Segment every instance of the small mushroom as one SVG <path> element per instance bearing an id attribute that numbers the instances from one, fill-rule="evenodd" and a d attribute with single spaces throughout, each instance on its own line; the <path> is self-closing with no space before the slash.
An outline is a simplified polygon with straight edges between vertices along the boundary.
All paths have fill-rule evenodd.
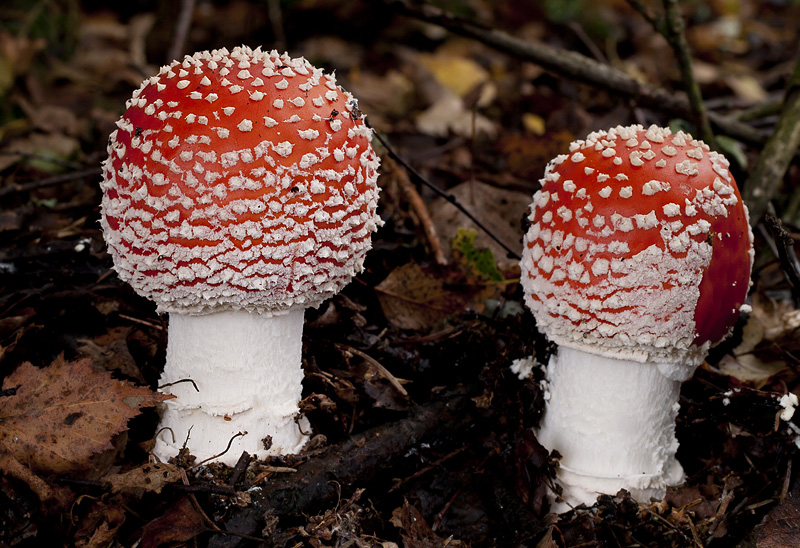
<path id="1" fill-rule="evenodd" d="M 371 145 L 371 132 L 359 115 L 354 97 L 337 86 L 335 78 L 301 59 L 239 47 L 197 53 L 167 65 L 135 91 L 108 142 L 109 158 L 103 163 L 102 229 L 118 275 L 141 295 L 155 301 L 159 313 L 169 313 L 169 342 L 161 384 L 176 397 L 164 404 L 154 455 L 163 460 L 176 455 L 184 444 L 199 460 L 221 455 L 217 460 L 233 465 L 243 450 L 260 457 L 297 452 L 307 440 L 308 422 L 300 417 L 298 405 L 302 389 L 301 345 L 304 311 L 336 293 L 360 271 L 374 231 L 382 223 L 376 213 L 378 159 Z"/>
<path id="2" fill-rule="evenodd" d="M 747 212 L 725 158 L 688 134 L 657 127 L 629 126 L 596 133 L 571 144 L 569 153 L 556 157 L 547 166 L 541 189 L 535 193 L 521 263 L 526 304 L 533 312 L 540 330 L 560 346 L 547 365 L 548 402 L 537 436 L 544 446 L 561 454 L 558 478 L 563 489 L 562 500 L 571 505 L 594 503 L 598 493 L 613 494 L 625 487 L 638 501 L 664 497 L 666 487 L 682 483 L 683 469 L 675 457 L 678 444 L 674 432 L 680 386 L 704 359 L 709 348 L 726 337 L 740 313 L 748 291 L 753 258 L 752 239 Z"/>

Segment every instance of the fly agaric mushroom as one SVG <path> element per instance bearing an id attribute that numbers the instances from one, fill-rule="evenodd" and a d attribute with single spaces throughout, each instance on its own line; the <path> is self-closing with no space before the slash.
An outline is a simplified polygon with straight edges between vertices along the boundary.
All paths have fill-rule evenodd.
<path id="1" fill-rule="evenodd" d="M 593 503 L 599 493 L 614 494 L 623 487 L 640 501 L 663 497 L 667 486 L 681 483 L 684 471 L 676 458 L 675 424 L 680 386 L 704 359 L 709 348 L 727 336 L 742 309 L 749 286 L 753 258 L 752 239 L 747 212 L 724 157 L 687 134 L 657 127 L 629 126 L 591 134 L 585 139 L 571 144 L 569 154 L 556 157 L 547 166 L 541 188 L 533 197 L 530 229 L 525 236 L 521 269 L 525 299 L 543 333 L 560 346 L 547 365 L 549 400 L 536 437 L 547 448 L 561 454 L 558 478 L 563 489 L 562 500 L 572 505 Z"/>
<path id="2" fill-rule="evenodd" d="M 360 270 L 380 218 L 376 215 L 378 159 L 371 145 L 371 132 L 362 119 L 352 96 L 337 86 L 335 78 L 301 59 L 239 47 L 198 53 L 166 66 L 135 91 L 109 142 L 109 157 L 103 165 L 102 227 L 118 275 L 142 295 L 156 302 L 159 313 L 169 313 L 169 338 L 166 363 L 161 382 L 175 398 L 165 403 L 154 454 L 163 460 L 176 454 L 184 443 L 199 460 L 223 453 L 218 461 L 234 464 L 243 450 L 260 457 L 297 452 L 308 438 L 297 407 L 302 391 L 301 345 L 304 311 L 336 293 Z"/>

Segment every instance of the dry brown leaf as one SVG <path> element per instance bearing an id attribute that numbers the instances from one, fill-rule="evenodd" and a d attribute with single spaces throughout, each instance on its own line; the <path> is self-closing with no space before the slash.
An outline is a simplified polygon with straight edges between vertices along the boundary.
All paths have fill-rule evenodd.
<path id="1" fill-rule="evenodd" d="M 188 498 L 184 497 L 178 500 L 163 516 L 148 523 L 144 526 L 141 541 L 142 548 L 155 548 L 167 543 L 178 542 L 186 542 L 206 530 L 203 518 Z"/>
<path id="2" fill-rule="evenodd" d="M 0 398 L 0 446 L 20 462 L 35 470 L 63 473 L 86 468 L 92 455 L 112 448 L 112 437 L 126 429 L 128 420 L 140 413 L 140 409 L 170 398 L 143 387 L 138 387 L 129 382 L 113 379 L 108 371 L 99 372 L 93 369 L 89 360 L 69 362 L 60 357 L 48 367 L 38 368 L 29 363 L 19 366 L 3 383 L 3 390 L 17 389 L 15 394 Z"/>
<path id="3" fill-rule="evenodd" d="M 765 519 L 762 527 L 758 534 L 756 548 L 800 548 L 800 489 L 794 488 L 782 503 L 772 509 Z"/>
<path id="4" fill-rule="evenodd" d="M 160 493 L 164 486 L 181 480 L 181 471 L 179 467 L 168 463 L 149 463 L 124 473 L 107 476 L 103 479 L 111 484 L 113 493 L 124 492 L 140 496 L 146 492 Z"/>
<path id="5" fill-rule="evenodd" d="M 512 249 L 521 249 L 522 229 L 521 225 L 532 199 L 532 195 L 524 192 L 497 187 L 478 181 L 461 183 L 448 191 L 455 198 L 501 240 Z M 443 198 L 438 198 L 431 204 L 430 213 L 443 244 L 451 241 L 457 235 L 459 227 L 477 229 L 476 225 L 470 220 L 449 201 Z M 491 250 L 501 270 L 518 261 L 506 259 L 507 252 L 484 232 L 480 229 L 474 245 L 478 248 L 487 248 Z"/>
<path id="6" fill-rule="evenodd" d="M 461 308 L 463 303 L 458 294 L 445 289 L 443 281 L 428 274 L 418 264 L 410 263 L 393 270 L 375 289 L 383 312 L 389 322 L 402 329 L 427 329 Z"/>

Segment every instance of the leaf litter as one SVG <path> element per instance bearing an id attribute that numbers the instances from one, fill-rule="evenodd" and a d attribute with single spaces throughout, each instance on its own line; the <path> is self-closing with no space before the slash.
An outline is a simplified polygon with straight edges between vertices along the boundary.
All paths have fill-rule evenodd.
<path id="1" fill-rule="evenodd" d="M 231 468 L 148 462 L 146 448 L 154 433 L 153 391 L 163 360 L 165 333 L 153 309 L 112 276 L 97 225 L 97 166 L 104 156 L 106 138 L 133 88 L 165 60 L 175 27 L 160 24 L 163 14 L 132 6 L 93 11 L 89 5 L 50 3 L 50 12 L 18 10 L 18 1 L 0 5 L 0 367 L 0 546 L 246 546 L 265 538 L 275 546 L 363 546 L 387 548 L 430 546 L 792 546 L 796 539 L 798 417 L 782 420 L 781 397 L 800 392 L 796 314 L 786 283 L 759 234 L 752 318 L 683 386 L 678 431 L 687 483 L 660 503 L 636 505 L 625 493 L 602 497 L 595 507 L 548 516 L 545 495 L 557 460 L 540 447 L 531 433 L 545 402 L 538 368 L 522 383 L 508 365 L 533 354 L 544 364 L 551 349 L 523 310 L 513 263 L 446 201 L 419 186 L 418 194 L 432 221 L 420 222 L 388 185 L 381 197 L 387 221 L 359 279 L 318 311 L 309 311 L 304 347 L 304 407 L 316 434 L 306 453 Z M 415 168 L 465 205 L 511 248 L 518 245 L 529 202 L 546 163 L 576 136 L 625 120 L 670 123 L 668 114 L 646 109 L 471 42 L 383 11 L 377 3 L 281 2 L 291 50 L 331 69 L 358 98 L 370 121 Z M 775 118 L 745 110 L 780 97 L 797 42 L 795 5 L 749 1 L 684 6 L 703 91 L 716 112 L 747 118 L 768 129 Z M 672 53 L 645 22 L 614 2 L 525 5 L 479 1 L 447 5 L 521 37 L 580 52 L 600 44 L 593 54 L 651 84 L 677 90 L 678 75 L 666 61 Z M 241 43 L 270 46 L 271 26 L 264 5 L 239 0 L 223 5 L 198 3 L 186 50 Z M 441 401 L 469 403 L 457 410 L 471 425 L 462 429 L 451 416 L 443 432 L 396 448 L 389 459 L 373 460 L 375 449 L 412 427 L 406 419 Z M 315 484 L 334 486 L 332 493 L 289 511 L 262 504 L 289 476 L 309 481 L 283 492 L 288 500 L 301 500 Z M 798 234 L 797 170 L 787 175 L 785 199 L 775 200 L 791 233 Z M 89 393 L 103 386 L 95 407 L 82 400 L 49 406 L 38 398 Z M 424 232 L 441 237 L 446 258 L 432 258 Z M 372 479 L 337 483 L 337 473 L 347 465 Z M 756 151 L 733 143 L 740 166 L 752 165 Z M 322 457 L 339 464 L 326 471 L 309 472 Z M 376 432 L 360 445 L 346 444 L 364 432 Z M 58 362 L 68 378 L 55 380 L 52 367 Z"/>

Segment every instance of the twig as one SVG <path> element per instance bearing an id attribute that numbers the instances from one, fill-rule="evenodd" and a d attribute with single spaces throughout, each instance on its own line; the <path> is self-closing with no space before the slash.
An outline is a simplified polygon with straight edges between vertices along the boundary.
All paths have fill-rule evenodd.
<path id="1" fill-rule="evenodd" d="M 479 228 L 502 247 L 505 249 L 509 256 L 518 260 L 522 257 L 498 237 L 461 204 L 458 201 L 455 197 L 434 185 L 424 177 L 401 157 L 394 150 L 383 137 L 381 134 L 373 129 L 373 134 L 384 147 L 392 158 L 401 165 L 417 180 L 440 196 L 446 199 L 473 222 Z"/>
<path id="2" fill-rule="evenodd" d="M 228 484 L 229 486 L 234 487 L 242 478 L 251 460 L 251 456 L 247 451 L 243 451 L 241 455 L 233 469 L 233 471 L 229 479 Z"/>
<path id="3" fill-rule="evenodd" d="M 691 114 L 691 119 L 699 129 L 700 136 L 710 147 L 715 148 L 715 141 L 699 86 L 694 75 L 691 53 L 685 35 L 685 24 L 679 8 L 677 0 L 663 0 L 664 12 L 663 21 L 653 16 L 642 2 L 635 0 L 628 2 L 646 19 L 651 23 L 656 31 L 663 35 L 671 47 L 678 62 L 685 90 L 688 97 Z"/>
<path id="4" fill-rule="evenodd" d="M 382 0 L 388 5 L 407 15 L 442 27 L 455 33 L 475 39 L 499 51 L 539 65 L 560 75 L 632 98 L 642 105 L 668 112 L 687 118 L 691 116 L 691 108 L 687 97 L 639 82 L 620 70 L 597 62 L 590 58 L 575 52 L 554 48 L 542 43 L 525 41 L 498 30 L 487 27 L 479 23 L 461 18 L 435 7 L 424 5 L 420 7 L 414 6 L 407 0 Z M 732 118 L 709 112 L 708 116 L 712 126 L 719 132 L 750 145 L 761 147 L 766 140 L 766 134 Z"/>
<path id="5" fill-rule="evenodd" d="M 312 511 L 321 505 L 336 498 L 338 494 L 334 482 L 353 487 L 374 485 L 376 475 L 389 472 L 398 459 L 403 459 L 410 448 L 427 439 L 435 439 L 441 442 L 441 438 L 462 435 L 466 428 L 476 428 L 476 418 L 473 407 L 467 398 L 457 397 L 415 408 L 406 419 L 380 426 L 357 435 L 339 444 L 327 447 L 323 453 L 299 466 L 296 474 L 271 479 L 260 492 L 252 492 L 252 507 L 260 513 L 273 509 L 278 514 L 294 514 Z"/>
<path id="6" fill-rule="evenodd" d="M 123 319 L 158 330 L 163 330 L 162 326 L 149 321 L 137 318 L 127 315 L 123 314 L 119 314 L 119 317 Z M 114 271 L 108 270 L 109 274 Z"/>
<path id="7" fill-rule="evenodd" d="M 337 348 L 346 353 L 358 356 L 367 362 L 377 370 L 381 376 L 388 380 L 399 393 L 405 397 L 407 397 L 408 393 L 396 377 L 390 372 L 379 362 L 367 354 L 351 346 L 342 344 L 336 344 Z"/>
<path id="8" fill-rule="evenodd" d="M 158 390 L 168 387 L 181 383 L 185 383 L 188 382 L 192 384 L 196 392 L 200 392 L 198 387 L 194 380 L 186 378 L 163 384 L 158 386 Z"/>
<path id="9" fill-rule="evenodd" d="M 280 0 L 267 0 L 267 5 L 269 18 L 273 33 L 273 46 L 279 51 L 284 51 L 287 47 L 287 42 L 284 27 L 283 17 Z"/>
<path id="10" fill-rule="evenodd" d="M 787 84 L 783 106 L 779 119 L 744 187 L 744 201 L 749 207 L 751 224 L 757 223 L 766 210 L 767 204 L 775 194 L 780 185 L 789 166 L 800 145 L 800 54 L 796 61 L 793 73 Z"/>
<path id="11" fill-rule="evenodd" d="M 796 305 L 800 305 L 800 263 L 795 253 L 794 244 L 794 240 L 790 234 L 783 228 L 780 219 L 769 213 L 764 217 L 764 221 L 775 244 L 778 257 L 784 274 L 791 287 L 791 291 Z"/>
<path id="12" fill-rule="evenodd" d="M 192 468 L 196 468 L 206 463 L 223 455 L 229 451 L 231 447 L 234 440 L 238 437 L 243 436 L 247 434 L 247 432 L 239 432 L 230 438 L 228 443 L 225 449 L 221 452 L 215 455 L 209 457 L 192 466 Z"/>
<path id="13" fill-rule="evenodd" d="M 414 218 L 418 223 L 421 228 L 430 251 L 433 256 L 436 263 L 443 266 L 447 265 L 448 261 L 442 249 L 440 241 L 434 224 L 431 218 L 427 207 L 424 201 L 412 183 L 406 170 L 398 167 L 392 171 L 397 174 L 398 184 L 405 195 L 414 214 Z"/>
<path id="14" fill-rule="evenodd" d="M 100 167 L 94 167 L 73 172 L 23 184 L 13 184 L 0 189 L 0 197 L 4 196 L 8 194 L 26 192 L 38 189 L 70 182 L 87 177 L 100 177 L 102 173 Z"/>
<path id="15" fill-rule="evenodd" d="M 186 40 L 191 23 L 196 1 L 194 0 L 181 0 L 181 5 L 177 20 L 175 27 L 175 32 L 172 43 L 170 47 L 167 62 L 181 58 L 185 52 Z"/>

